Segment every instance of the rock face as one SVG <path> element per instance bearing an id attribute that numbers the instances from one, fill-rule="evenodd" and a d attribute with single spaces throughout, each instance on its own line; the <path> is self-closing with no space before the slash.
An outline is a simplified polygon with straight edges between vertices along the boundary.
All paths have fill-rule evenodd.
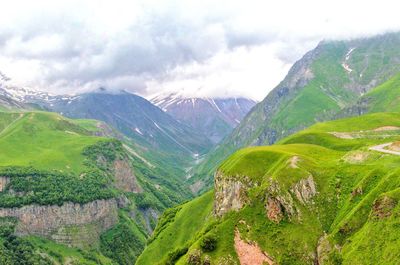
<path id="1" fill-rule="evenodd" d="M 278 183 L 272 180 L 267 192 L 265 203 L 265 207 L 267 212 L 267 217 L 272 221 L 278 223 L 283 219 L 285 215 L 291 220 L 295 219 L 300 219 L 301 214 L 297 207 L 296 208 L 295 200 L 299 201 L 302 205 L 308 205 L 313 203 L 312 199 L 317 193 L 316 185 L 314 181 L 312 175 L 307 178 L 301 180 L 292 186 L 290 192 L 282 190 L 281 189 Z"/>
<path id="2" fill-rule="evenodd" d="M 266 204 L 267 214 L 268 219 L 276 223 L 279 223 L 283 218 L 283 211 L 281 202 L 275 198 L 269 197 L 268 196 Z"/>
<path id="3" fill-rule="evenodd" d="M 215 189 L 214 212 L 216 216 L 221 216 L 231 210 L 238 210 L 242 208 L 247 201 L 247 197 L 246 193 L 249 186 L 244 184 L 240 181 L 226 178 L 221 172 L 217 171 L 215 175 Z"/>
<path id="4" fill-rule="evenodd" d="M 8 177 L 0 177 L 0 192 L 1 192 L 5 189 L 6 185 L 10 182 L 10 178 Z"/>
<path id="5" fill-rule="evenodd" d="M 139 185 L 131 167 L 128 161 L 124 160 L 115 160 L 114 163 L 114 169 L 115 185 L 117 188 L 127 192 L 140 193 L 143 191 L 141 187 Z"/>
<path id="6" fill-rule="evenodd" d="M 118 222 L 117 203 L 113 198 L 109 200 L 98 200 L 85 204 L 64 203 L 62 206 L 50 206 L 30 205 L 19 208 L 0 208 L 0 217 L 14 217 L 18 219 L 18 223 L 16 227 L 16 235 L 33 235 L 42 236 L 54 240 L 59 243 L 77 247 L 86 247 L 92 245 L 96 245 L 99 239 L 100 234 Z"/>
<path id="7" fill-rule="evenodd" d="M 316 185 L 314 181 L 312 176 L 310 176 L 306 179 L 301 180 L 293 186 L 292 191 L 295 195 L 298 200 L 303 204 L 305 204 L 310 203 L 312 199 L 317 193 L 316 189 Z"/>
<path id="8" fill-rule="evenodd" d="M 282 191 L 279 185 L 276 181 L 272 181 L 267 191 L 266 198 L 265 209 L 266 207 L 267 217 L 272 221 L 278 223 L 283 219 L 285 215 L 290 219 L 294 217 L 298 217 L 300 214 L 298 210 L 295 206 L 292 196 L 286 191 Z"/>

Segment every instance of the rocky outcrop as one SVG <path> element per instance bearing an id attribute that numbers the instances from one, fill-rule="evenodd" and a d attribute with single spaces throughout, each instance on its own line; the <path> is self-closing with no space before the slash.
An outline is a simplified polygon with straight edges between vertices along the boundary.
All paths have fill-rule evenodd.
<path id="1" fill-rule="evenodd" d="M 287 191 L 282 191 L 279 185 L 276 181 L 271 180 L 271 183 L 267 191 L 265 206 L 267 213 L 268 219 L 274 222 L 279 223 L 286 215 L 290 219 L 301 216 L 299 210 L 295 206 L 292 196 Z"/>
<path id="2" fill-rule="evenodd" d="M 266 204 L 267 214 L 268 219 L 276 223 L 279 223 L 283 218 L 283 212 L 282 205 L 280 201 L 272 197 L 268 197 L 267 200 Z"/>
<path id="3" fill-rule="evenodd" d="M 330 243 L 326 234 L 322 236 L 318 241 L 316 253 L 316 260 L 315 264 L 320 265 L 327 264 L 327 263 L 329 259 L 329 254 L 332 250 L 332 247 Z"/>
<path id="4" fill-rule="evenodd" d="M 397 204 L 397 201 L 392 198 L 387 196 L 383 196 L 383 197 L 376 199 L 372 208 L 371 216 L 373 220 L 378 220 L 390 217 L 392 214 L 393 210 Z"/>
<path id="5" fill-rule="evenodd" d="M 123 160 L 115 160 L 113 165 L 115 181 L 115 186 L 119 189 L 128 192 L 139 193 L 144 192 L 138 183 L 137 179 L 129 163 L 126 159 L 121 159 Z"/>
<path id="6" fill-rule="evenodd" d="M 154 229 L 154 224 L 156 224 L 160 214 L 159 213 L 156 209 L 150 208 L 146 208 L 148 209 L 141 209 L 140 212 L 142 213 L 145 223 L 145 227 L 149 234 L 153 234 L 152 233 Z"/>
<path id="7" fill-rule="evenodd" d="M 251 184 L 247 180 L 245 185 L 243 181 L 236 180 L 225 177 L 222 172 L 217 171 L 214 178 L 215 186 L 214 214 L 218 216 L 222 216 L 229 211 L 234 210 L 238 210 L 242 208 L 246 203 L 248 199 L 246 192 Z"/>
<path id="8" fill-rule="evenodd" d="M 19 208 L 0 208 L 0 217 L 14 217 L 18 219 L 18 223 L 16 227 L 16 235 L 33 235 L 42 236 L 70 246 L 85 247 L 98 244 L 100 234 L 114 225 L 118 222 L 117 203 L 113 198 L 109 200 L 98 200 L 85 204 L 65 203 L 61 206 L 51 205 L 53 206 L 30 205 Z"/>
<path id="9" fill-rule="evenodd" d="M 298 201 L 304 205 L 308 205 L 313 203 L 313 198 L 317 193 L 316 185 L 311 174 L 308 178 L 300 180 L 300 181 L 293 185 L 289 192 L 281 189 L 278 182 L 270 180 L 271 183 L 268 189 L 265 202 L 265 206 L 267 213 L 267 217 L 272 221 L 278 223 L 286 216 L 291 220 L 296 219 L 300 219 L 300 212 L 296 206 L 294 199 Z"/>
<path id="10" fill-rule="evenodd" d="M 5 189 L 7 184 L 10 182 L 10 178 L 9 177 L 5 177 L 1 176 L 0 179 L 0 192 L 1 192 Z"/>
<path id="11" fill-rule="evenodd" d="M 296 183 L 291 190 L 294 195 L 295 193 L 296 198 L 303 204 L 311 203 L 312 202 L 312 198 L 317 194 L 316 185 L 314 181 L 312 176 L 310 176 L 306 179 L 303 179 Z"/>

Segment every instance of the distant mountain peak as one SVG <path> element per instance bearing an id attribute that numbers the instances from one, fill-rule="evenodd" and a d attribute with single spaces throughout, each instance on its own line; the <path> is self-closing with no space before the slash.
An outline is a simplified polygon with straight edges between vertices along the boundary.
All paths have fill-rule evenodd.
<path id="1" fill-rule="evenodd" d="M 168 94 L 160 94 L 150 99 L 151 102 L 178 120 L 187 123 L 210 138 L 215 144 L 223 138 L 235 128 L 239 124 L 241 120 L 256 103 L 255 101 L 250 99 L 237 97 L 223 98 L 197 97 L 188 98 L 179 93 L 172 93 Z"/>

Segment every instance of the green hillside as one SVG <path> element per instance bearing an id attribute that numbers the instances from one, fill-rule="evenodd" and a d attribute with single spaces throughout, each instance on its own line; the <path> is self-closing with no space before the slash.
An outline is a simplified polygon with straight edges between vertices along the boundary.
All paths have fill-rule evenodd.
<path id="1" fill-rule="evenodd" d="M 20 209 L 24 206 L 61 206 L 70 202 L 83 205 L 97 200 L 118 199 L 119 204 L 117 224 L 101 234 L 97 243 L 95 236 L 79 235 L 82 230 L 72 226 L 66 230 L 67 234 L 89 243 L 81 243 L 85 246 L 73 248 L 56 243 L 48 238 L 33 236 L 16 237 L 13 232 L 18 228 L 18 219 L 5 217 L 0 217 L 0 264 L 109 264 L 113 263 L 124 264 L 133 264 L 144 247 L 146 241 L 156 224 L 157 216 L 166 209 L 181 202 L 187 198 L 189 192 L 178 185 L 176 180 L 163 173 L 163 169 L 147 165 L 144 160 L 131 152 L 141 153 L 132 145 L 128 146 L 115 139 L 96 136 L 104 134 L 103 127 L 96 120 L 78 120 L 68 119 L 58 114 L 37 111 L 35 112 L 0 112 L 0 183 L 0 209 Z M 135 178 L 133 183 L 128 179 L 117 180 L 117 170 L 123 172 L 129 179 L 131 172 L 125 167 L 131 167 Z M 125 182 L 132 183 L 138 191 L 131 191 L 123 189 Z M 95 231 L 90 223 L 82 231 Z M 118 163 L 125 168 L 115 168 Z M 73 212 L 67 213 L 73 218 Z"/>
<path id="2" fill-rule="evenodd" d="M 351 116 L 357 114 L 353 111 L 342 113 L 346 109 L 352 107 L 358 102 L 364 103 L 369 100 L 371 107 L 360 113 L 383 111 L 396 111 L 397 90 L 392 90 L 391 86 L 396 85 L 396 78 L 390 82 L 384 83 L 400 72 L 400 52 L 397 48 L 400 44 L 400 33 L 391 33 L 374 37 L 344 41 L 324 41 L 294 64 L 282 82 L 270 92 L 264 100 L 254 107 L 232 134 L 210 152 L 200 164 L 194 168 L 192 173 L 194 177 L 189 180 L 190 184 L 202 185 L 204 191 L 212 185 L 212 175 L 218 165 L 232 153 L 239 149 L 247 146 L 272 144 L 289 135 L 307 127 L 317 122 L 330 120 L 338 116 Z M 382 84 L 376 91 L 372 89 Z M 384 90 L 391 90 L 390 94 Z"/>
<path id="3" fill-rule="evenodd" d="M 64 118 L 59 115 L 55 114 L 35 112 L 27 113 L 3 113 L 0 113 L 0 120 L 2 120 L 0 136 L 0 148 L 2 151 L 0 155 L 0 166 L 33 166 L 38 169 L 56 169 L 62 171 L 70 171 L 76 173 L 81 172 L 84 167 L 83 163 L 84 159 L 82 152 L 84 148 L 101 140 L 101 138 L 92 136 L 89 131 Z"/>
<path id="4" fill-rule="evenodd" d="M 162 218 L 153 239 L 138 260 L 138 264 L 154 264 L 155 259 L 164 261 L 160 264 L 168 264 L 171 259 L 178 260 L 177 264 L 184 264 L 200 260 L 211 260 L 212 264 L 238 264 L 239 259 L 247 258 L 243 251 L 239 256 L 234 247 L 256 246 L 260 249 L 258 254 L 271 259 L 276 264 L 364 264 L 369 260 L 374 264 L 396 264 L 400 258 L 399 239 L 400 232 L 398 228 L 400 173 L 398 167 L 400 156 L 383 152 L 398 150 L 398 144 L 390 144 L 400 142 L 400 115 L 396 113 L 377 113 L 318 124 L 282 140 L 277 145 L 246 148 L 235 153 L 221 164 L 216 175 L 214 199 L 210 200 L 211 192 L 198 199 L 169 211 Z M 204 220 L 200 226 L 196 223 L 191 226 L 181 224 L 182 220 Z M 382 144 L 387 144 L 381 152 L 369 148 Z M 210 217 L 212 203 L 214 212 L 222 217 Z M 183 234 L 188 235 L 184 242 L 177 239 Z M 240 242 L 237 235 L 247 243 Z"/>
<path id="5" fill-rule="evenodd" d="M 375 88 L 361 97 L 355 105 L 350 108 L 351 112 L 357 110 L 357 113 L 370 112 L 376 112 L 389 111 L 396 112 L 400 111 L 400 74 L 398 74 L 393 77 L 387 81 L 380 85 Z"/>

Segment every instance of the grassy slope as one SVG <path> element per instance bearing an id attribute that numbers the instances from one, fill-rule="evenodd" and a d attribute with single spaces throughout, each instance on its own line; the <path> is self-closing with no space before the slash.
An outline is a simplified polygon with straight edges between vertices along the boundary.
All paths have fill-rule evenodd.
<path id="1" fill-rule="evenodd" d="M 136 264 L 156 264 L 164 259 L 169 252 L 175 249 L 184 247 L 191 244 L 204 227 L 205 223 L 213 218 L 212 215 L 212 205 L 213 192 L 208 192 L 202 196 L 178 207 L 170 210 L 161 218 L 153 236 L 155 238 L 153 242 L 148 245 L 146 249 L 139 258 Z M 177 210 L 176 215 L 171 213 Z"/>
<path id="2" fill-rule="evenodd" d="M 31 167 L 35 170 L 50 172 L 56 171 L 59 175 L 68 174 L 68 183 L 82 180 L 75 180 L 81 173 L 92 169 L 87 156 L 82 153 L 88 147 L 108 141 L 107 138 L 93 136 L 94 133 L 98 133 L 98 121 L 92 120 L 78 120 L 68 119 L 58 114 L 45 112 L 0 112 L 0 167 L 16 166 Z M 181 191 L 179 187 L 173 186 L 175 182 L 161 179 L 166 176 L 160 168 L 151 168 L 135 157 L 126 152 L 132 163 L 136 177 L 145 192 L 139 194 L 125 193 L 132 203 L 127 209 L 120 209 L 120 223 L 102 235 L 102 252 L 115 259 L 124 259 L 124 264 L 132 264 L 142 249 L 148 236 L 148 223 L 155 227 L 155 220 L 145 216 L 145 211 L 150 208 L 159 212 L 180 202 L 187 196 L 187 191 Z M 100 249 L 78 250 L 60 246 L 48 240 L 41 239 L 27 238 L 27 242 L 32 243 L 36 249 L 49 255 L 51 259 L 67 261 L 73 259 L 90 264 L 109 264 L 110 260 L 100 253 Z M 23 187 L 28 190 L 32 188 L 39 191 L 35 196 L 34 201 L 44 204 L 52 203 L 51 199 L 57 197 L 46 194 L 46 201 L 40 195 L 41 184 L 55 193 L 61 189 L 62 193 L 69 192 L 68 187 L 61 187 L 65 181 L 53 181 L 51 179 L 35 178 L 37 186 Z M 13 202 L 13 197 L 7 193 L 0 193 L 4 197 Z M 114 193 L 118 191 L 111 187 L 105 187 L 101 188 Z M 76 192 L 81 192 L 87 187 L 80 187 Z M 45 181 L 50 181 L 52 186 L 46 185 Z M 24 183 L 22 177 L 18 183 Z M 161 185 L 156 188 L 155 183 Z M 109 179 L 104 181 L 109 184 Z M 134 218 L 128 217 L 134 214 Z M 94 198 L 97 194 L 92 194 Z M 27 203 L 26 199 L 23 203 Z"/>
<path id="3" fill-rule="evenodd" d="M 239 229 L 243 237 L 255 241 L 280 264 L 308 264 L 313 262 L 315 250 L 319 239 L 326 233 L 330 244 L 340 246 L 343 251 L 339 252 L 333 248 L 327 255 L 330 264 L 365 264 L 365 260 L 369 260 L 376 264 L 393 264 L 400 256 L 398 249 L 400 242 L 398 225 L 400 174 L 398 167 L 400 157 L 367 150 L 369 146 L 375 145 L 400 139 L 400 130 L 378 132 L 373 129 L 384 126 L 400 126 L 400 115 L 396 113 L 377 113 L 359 117 L 318 124 L 282 140 L 275 146 L 249 148 L 238 151 L 223 163 L 219 169 L 226 178 L 232 178 L 244 181 L 251 179 L 253 183 L 259 183 L 247 192 L 251 202 L 240 211 L 229 213 L 219 220 L 211 219 L 198 228 L 199 233 L 188 232 L 189 252 L 193 249 L 199 249 L 199 243 L 205 232 L 217 234 L 217 249 L 207 254 L 216 262 L 230 255 L 234 261 L 237 257 L 232 245 L 235 226 Z M 283 196 L 301 179 L 306 178 L 311 174 L 316 183 L 318 193 L 311 204 L 303 205 L 295 198 L 292 205 L 301 212 L 301 222 L 286 217 L 278 224 L 267 220 L 264 205 L 264 197 L 273 180 L 278 182 Z M 205 206 L 203 212 L 196 203 L 188 203 L 183 207 L 193 207 L 185 216 L 181 216 L 159 233 L 142 255 L 148 257 L 165 258 L 169 252 L 182 246 L 175 241 L 175 235 L 185 234 L 187 226 L 178 225 L 177 221 L 186 218 L 192 220 L 209 211 Z M 377 200 L 390 196 L 392 204 L 385 208 L 389 213 L 388 217 L 375 217 L 380 212 L 373 208 Z M 334 136 L 329 132 L 352 132 L 356 139 L 342 139 Z M 299 157 L 298 168 L 290 168 L 288 160 L 295 155 Z M 140 258 L 142 264 L 152 264 L 149 260 Z M 187 260 L 187 253 L 179 260 L 179 264 Z M 364 155 L 361 161 L 353 158 L 360 154 Z"/>
<path id="4" fill-rule="evenodd" d="M 85 158 L 82 154 L 83 149 L 105 139 L 105 138 L 91 136 L 90 132 L 87 128 L 94 128 L 94 121 L 74 121 L 53 113 L 37 112 L 0 112 L 0 148 L 2 151 L 0 155 L 0 166 L 4 167 L 11 166 L 21 166 L 25 167 L 29 166 L 39 170 L 55 170 L 66 173 L 77 175 L 81 172 L 87 169 L 84 163 Z M 105 264 L 111 264 L 110 260 L 97 252 L 79 250 L 56 244 L 51 241 L 34 237 L 27 237 L 23 239 L 30 244 L 32 244 L 35 250 L 40 252 L 52 262 L 56 262 L 72 260 L 87 264 L 97 264 L 102 261 Z M 11 258 L 18 263 L 16 256 Z M 85 126 L 79 126 L 83 122 Z"/>
<path id="5" fill-rule="evenodd" d="M 400 74 L 398 74 L 381 85 L 377 87 L 370 92 L 364 95 L 360 100 L 367 100 L 368 104 L 368 112 L 374 112 L 391 111 L 396 112 L 400 111 Z"/>
<path id="6" fill-rule="evenodd" d="M 400 54 L 397 48 L 400 41 L 400 33 L 380 36 L 374 38 L 349 41 L 323 42 L 315 50 L 315 57 L 309 65 L 314 77 L 304 86 L 296 86 L 287 93 L 283 92 L 287 86 L 286 80 L 290 84 L 296 83 L 298 76 L 289 74 L 281 84 L 276 88 L 244 118 L 240 126 L 218 146 L 207 155 L 203 161 L 193 171 L 194 177 L 189 180 L 191 184 L 202 180 L 207 188 L 212 185 L 212 175 L 218 165 L 232 153 L 240 148 L 253 145 L 269 144 L 313 124 L 318 121 L 323 121 L 331 119 L 345 108 L 354 104 L 361 95 L 360 88 L 368 88 L 382 83 L 400 71 L 398 60 Z M 355 48 L 346 62 L 352 70 L 349 74 L 342 65 L 351 48 Z M 387 108 L 384 101 L 380 101 L 381 108 L 373 111 L 398 111 L 393 108 Z"/>
<path id="7" fill-rule="evenodd" d="M 33 166 L 38 169 L 56 169 L 62 171 L 70 171 L 77 173 L 82 172 L 84 158 L 81 151 L 87 146 L 91 145 L 102 139 L 98 137 L 90 136 L 88 131 L 70 122 L 59 115 L 50 113 L 30 112 L 32 113 L 20 113 L 16 114 L 0 113 L 0 120 L 5 120 L 9 123 L 3 127 L 0 133 L 0 148 L 2 151 L 0 154 L 0 166 Z M 12 117 L 12 121 L 10 122 L 10 117 Z"/>

